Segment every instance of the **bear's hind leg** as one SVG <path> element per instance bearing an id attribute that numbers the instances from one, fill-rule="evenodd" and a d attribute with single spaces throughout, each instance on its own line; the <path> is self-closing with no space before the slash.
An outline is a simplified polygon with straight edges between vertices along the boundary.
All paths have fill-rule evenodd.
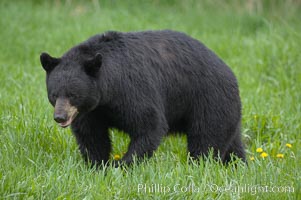
<path id="1" fill-rule="evenodd" d="M 187 133 L 188 150 L 191 157 L 196 158 L 200 156 L 207 157 L 210 150 L 213 149 L 213 154 L 214 158 L 220 158 L 224 164 L 225 163 L 229 162 L 231 158 L 231 152 L 240 158 L 245 159 L 245 155 L 243 145 L 240 136 L 240 123 L 235 128 L 221 129 L 218 125 L 214 126 L 207 124 L 200 124 L 196 123 L 196 125 L 190 127 L 189 131 Z"/>
<path id="2" fill-rule="evenodd" d="M 227 145 L 226 146 L 227 139 L 222 137 L 223 134 L 220 134 L 220 131 L 215 131 L 211 130 L 208 126 L 209 125 L 205 126 L 197 122 L 191 126 L 190 127 L 187 132 L 187 141 L 188 153 L 189 151 L 191 157 L 195 159 L 199 158 L 200 157 L 208 157 L 210 150 L 213 150 L 213 156 L 214 158 L 218 158 L 220 156 L 219 153 L 224 151 Z"/>
<path id="3" fill-rule="evenodd" d="M 246 162 L 244 146 L 242 142 L 240 137 L 240 133 L 237 133 L 237 134 L 229 146 L 227 150 L 222 157 L 223 163 L 227 163 L 231 161 L 231 154 L 233 154 L 239 158 L 243 159 L 241 160 L 245 162 Z"/>

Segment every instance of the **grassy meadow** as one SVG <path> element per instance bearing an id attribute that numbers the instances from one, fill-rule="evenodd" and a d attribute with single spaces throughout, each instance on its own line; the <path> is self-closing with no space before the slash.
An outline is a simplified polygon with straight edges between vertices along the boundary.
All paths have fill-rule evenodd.
<path id="1" fill-rule="evenodd" d="M 232 0 L 228 1 L 209 0 L 201 1 L 140 1 L 121 0 L 103 1 L 59 1 L 17 1 L 1 0 L 0 5 L 0 177 L 0 199 L 301 199 L 301 55 L 301 1 L 251 1 Z M 173 136 L 165 138 L 152 159 L 126 169 L 122 169 L 109 167 L 105 170 L 90 169 L 81 158 L 75 139 L 69 129 L 60 129 L 53 119 L 53 108 L 48 102 L 45 83 L 45 74 L 39 62 L 39 54 L 45 50 L 54 56 L 60 56 L 69 48 L 95 34 L 109 30 L 128 31 L 150 30 L 171 29 L 184 32 L 201 41 L 214 51 L 232 68 L 238 79 L 243 106 L 242 133 L 247 153 L 248 165 L 238 162 L 226 167 L 211 159 L 201 160 L 199 164 L 191 163 L 187 157 L 185 136 Z M 112 160 L 126 152 L 129 139 L 126 134 L 112 128 L 111 133 L 113 144 Z"/>

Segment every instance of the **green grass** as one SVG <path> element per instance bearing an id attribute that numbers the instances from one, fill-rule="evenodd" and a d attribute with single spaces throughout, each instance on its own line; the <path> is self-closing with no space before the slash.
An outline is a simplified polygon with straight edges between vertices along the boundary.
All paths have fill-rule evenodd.
<path id="1" fill-rule="evenodd" d="M 0 6 L 0 53 L 0 199 L 139 199 L 301 199 L 301 164 L 300 160 L 301 148 L 301 57 L 301 20 L 300 3 L 293 1 L 265 1 L 252 7 L 243 1 L 233 0 L 228 4 L 221 1 L 203 1 L 203 3 L 170 0 L 164 3 L 140 1 L 107 1 L 103 3 L 79 1 L 54 1 L 57 3 L 45 3 L 37 1 L 1 1 Z M 59 56 L 71 47 L 93 35 L 107 30 L 134 31 L 148 29 L 171 29 L 184 32 L 200 40 L 213 50 L 233 69 L 239 81 L 243 107 L 242 132 L 248 156 L 248 167 L 239 162 L 236 169 L 232 166 L 226 167 L 210 159 L 197 164 L 187 161 L 186 140 L 184 136 L 166 137 L 152 159 L 124 170 L 109 167 L 105 170 L 96 171 L 86 166 L 78 152 L 76 142 L 69 129 L 61 129 L 52 120 L 53 110 L 47 99 L 45 83 L 45 74 L 39 63 L 39 54 L 44 50 L 55 56 Z M 112 157 L 126 151 L 129 138 L 124 134 L 112 129 L 111 134 L 114 146 Z M 256 151 L 256 147 L 261 147 L 270 155 L 263 160 Z M 146 184 L 147 188 L 146 192 L 137 189 L 140 184 Z M 278 153 L 284 153 L 284 159 L 275 158 Z M 174 186 L 180 186 L 184 191 L 174 191 Z M 260 185 L 276 192 L 267 192 Z M 292 144 L 292 148 L 286 147 L 286 143 Z M 249 160 L 254 155 L 255 161 Z M 152 186 L 158 189 L 151 191 Z M 220 186 L 218 192 L 216 186 Z"/>

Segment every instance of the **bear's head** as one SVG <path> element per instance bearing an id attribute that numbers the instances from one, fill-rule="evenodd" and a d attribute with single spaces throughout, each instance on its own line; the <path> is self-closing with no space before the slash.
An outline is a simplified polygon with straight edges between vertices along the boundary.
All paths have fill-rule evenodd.
<path id="1" fill-rule="evenodd" d="M 98 88 L 97 76 L 102 63 L 102 57 L 99 53 L 92 57 L 86 59 L 82 59 L 72 56 L 64 56 L 60 58 L 55 58 L 46 53 L 41 53 L 40 58 L 42 66 L 46 72 L 46 82 L 49 102 L 54 106 L 54 120 L 62 127 L 68 127 L 77 116 L 91 111 L 99 105 L 100 96 Z"/>

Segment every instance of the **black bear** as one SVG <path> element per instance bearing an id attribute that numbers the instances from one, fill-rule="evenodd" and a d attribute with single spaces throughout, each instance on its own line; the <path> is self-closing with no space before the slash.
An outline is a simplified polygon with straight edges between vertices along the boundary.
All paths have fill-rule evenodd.
<path id="1" fill-rule="evenodd" d="M 178 132 L 187 134 L 188 150 L 191 157 L 208 156 L 208 150 L 213 149 L 214 156 L 221 159 L 225 163 L 229 161 L 232 153 L 245 161 L 245 155 L 240 133 L 241 105 L 237 80 L 229 67 L 202 43 L 182 33 L 169 30 L 156 31 L 131 32 L 126 33 L 110 31 L 93 37 L 69 50 L 61 58 L 55 58 L 46 53 L 42 53 L 40 57 L 41 64 L 46 71 L 46 81 L 49 101 L 54 107 L 54 119 L 62 128 L 71 125 L 72 131 L 76 138 L 81 152 L 85 159 L 96 165 L 108 162 L 111 149 L 111 143 L 108 129 L 113 127 L 123 131 L 129 135 L 131 140 L 127 152 L 122 159 L 122 163 L 131 164 L 135 155 L 137 158 L 150 157 L 157 148 L 164 136 L 169 132 Z"/>

